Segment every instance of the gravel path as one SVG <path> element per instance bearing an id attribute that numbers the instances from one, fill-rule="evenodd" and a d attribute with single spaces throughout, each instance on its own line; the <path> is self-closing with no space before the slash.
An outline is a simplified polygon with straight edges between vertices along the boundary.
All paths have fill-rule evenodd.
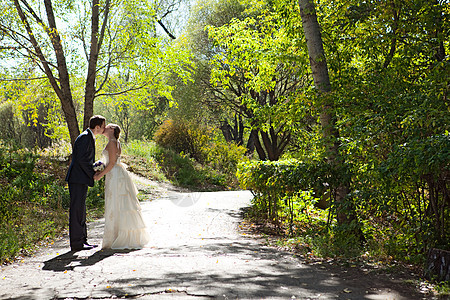
<path id="1" fill-rule="evenodd" d="M 152 237 L 149 246 L 137 251 L 104 251 L 97 249 L 70 253 L 67 237 L 57 242 L 49 248 L 43 249 L 34 256 L 2 268 L 0 279 L 0 299 L 110 299 L 121 298 L 144 299 L 208 299 L 212 298 L 225 299 L 423 299 L 425 295 L 417 293 L 401 279 L 394 279 L 357 270 L 345 269 L 321 262 L 307 264 L 302 259 L 270 247 L 264 246 L 258 238 L 247 234 L 239 228 L 243 210 L 250 204 L 251 193 L 247 191 L 188 193 L 176 190 L 169 185 L 163 185 L 136 176 L 134 179 L 138 187 L 149 200 L 142 202 L 143 213 Z M 90 242 L 101 244 L 104 220 L 99 220 L 90 224 L 88 234 Z"/>

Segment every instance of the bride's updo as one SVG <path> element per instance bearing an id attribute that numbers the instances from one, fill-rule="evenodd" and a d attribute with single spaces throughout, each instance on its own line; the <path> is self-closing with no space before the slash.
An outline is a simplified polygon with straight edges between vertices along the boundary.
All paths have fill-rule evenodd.
<path id="1" fill-rule="evenodd" d="M 108 126 L 114 129 L 114 137 L 117 139 L 119 139 L 120 134 L 121 130 L 119 125 L 115 124 L 108 124 Z"/>

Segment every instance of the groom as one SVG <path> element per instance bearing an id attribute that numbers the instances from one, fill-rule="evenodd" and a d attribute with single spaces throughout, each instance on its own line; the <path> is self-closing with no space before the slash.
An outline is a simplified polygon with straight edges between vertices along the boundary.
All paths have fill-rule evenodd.
<path id="1" fill-rule="evenodd" d="M 90 120 L 88 128 L 78 136 L 73 146 L 72 160 L 65 180 L 68 182 L 70 197 L 69 228 L 70 245 L 72 251 L 88 250 L 98 246 L 96 245 L 91 245 L 87 243 L 86 208 L 85 199 L 86 201 L 88 186 L 94 186 L 94 181 L 93 177 L 95 173 L 93 166 L 95 158 L 95 136 L 104 132 L 105 126 L 105 118 L 96 114 Z"/>

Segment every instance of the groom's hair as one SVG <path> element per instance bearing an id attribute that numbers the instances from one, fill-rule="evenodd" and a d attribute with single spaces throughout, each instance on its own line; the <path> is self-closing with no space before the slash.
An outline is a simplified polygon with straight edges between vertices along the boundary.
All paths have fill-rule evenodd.
<path id="1" fill-rule="evenodd" d="M 91 117 L 89 123 L 89 127 L 90 129 L 94 129 L 96 126 L 100 126 L 106 121 L 105 117 L 104 117 L 100 115 L 95 115 Z"/>

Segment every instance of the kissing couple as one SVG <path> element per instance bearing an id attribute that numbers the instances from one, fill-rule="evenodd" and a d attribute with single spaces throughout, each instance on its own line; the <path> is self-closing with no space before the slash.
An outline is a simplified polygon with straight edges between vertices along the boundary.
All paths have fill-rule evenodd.
<path id="1" fill-rule="evenodd" d="M 138 192 L 124 164 L 120 163 L 121 147 L 119 140 L 120 128 L 117 124 L 106 124 L 105 118 L 96 114 L 90 119 L 88 128 L 78 136 L 73 146 L 72 159 L 65 179 L 68 183 L 70 196 L 69 227 L 69 235 L 71 251 L 89 250 L 98 246 L 87 243 L 86 211 L 86 201 L 88 186 L 92 187 L 95 180 L 99 180 L 105 175 L 105 222 L 102 249 L 140 249 L 148 243 L 149 237 L 141 212 L 141 208 L 137 196 Z M 108 142 L 102 153 L 104 170 L 94 171 L 95 153 L 95 139 L 96 135 L 103 135 L 108 138 Z"/>

